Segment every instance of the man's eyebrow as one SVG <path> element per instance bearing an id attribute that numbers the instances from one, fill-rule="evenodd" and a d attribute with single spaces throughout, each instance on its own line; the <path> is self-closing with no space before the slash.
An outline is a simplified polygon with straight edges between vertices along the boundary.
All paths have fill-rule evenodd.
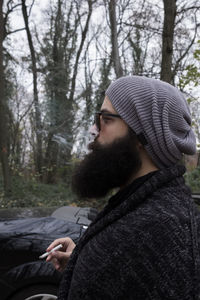
<path id="1" fill-rule="evenodd" d="M 103 109 L 99 112 L 104 113 L 114 114 L 114 112 L 112 112 L 106 109 Z"/>

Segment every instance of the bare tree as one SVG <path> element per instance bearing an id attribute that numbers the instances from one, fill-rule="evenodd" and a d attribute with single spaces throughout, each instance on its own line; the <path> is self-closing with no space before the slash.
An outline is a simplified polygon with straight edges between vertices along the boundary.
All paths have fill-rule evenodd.
<path id="1" fill-rule="evenodd" d="M 13 30 L 11 30 L 6 26 L 8 23 L 9 16 L 19 7 L 21 6 L 21 3 L 19 3 L 15 4 L 13 0 L 8 0 L 6 4 L 7 9 L 4 14 L 4 39 L 9 35 L 23 30 L 26 28 L 20 28 Z"/>
<path id="2" fill-rule="evenodd" d="M 8 123 L 8 111 L 5 94 L 5 80 L 4 76 L 3 57 L 3 46 L 4 34 L 5 28 L 4 30 L 3 8 L 3 0 L 0 0 L 0 92 L 1 90 L 0 99 L 0 156 L 3 174 L 4 184 L 4 190 L 6 194 L 9 194 L 11 190 L 11 183 L 9 167 L 8 158 Z"/>
<path id="3" fill-rule="evenodd" d="M 162 39 L 162 52 L 161 73 L 161 77 L 160 75 L 161 80 L 171 83 L 172 81 L 172 59 L 173 51 L 174 35 L 175 21 L 177 8 L 176 5 L 176 0 L 163 0 L 164 4 L 164 21 Z"/>
<path id="4" fill-rule="evenodd" d="M 123 75 L 123 71 L 122 66 L 120 62 L 119 50 L 118 41 L 117 23 L 116 16 L 116 1 L 110 0 L 109 3 L 109 16 L 110 20 L 111 36 L 112 51 L 111 56 L 113 61 L 116 77 L 120 77 Z"/>
<path id="5" fill-rule="evenodd" d="M 25 137 L 24 132 L 28 122 L 28 115 L 32 109 L 33 103 L 32 95 L 28 94 L 23 86 L 19 84 L 16 79 L 15 84 L 13 90 L 13 94 L 9 101 L 10 110 L 9 113 L 10 138 L 10 165 L 11 169 L 17 171 L 23 167 L 24 157 L 27 149 L 26 148 Z"/>
<path id="6" fill-rule="evenodd" d="M 57 0 L 56 5 L 51 7 L 46 12 L 47 18 L 47 22 L 50 26 L 46 33 L 42 43 L 38 40 L 40 44 L 42 53 L 42 59 L 40 63 L 45 85 L 45 93 L 47 96 L 46 108 L 47 107 L 46 122 L 46 149 L 44 161 L 45 167 L 47 171 L 45 175 L 45 181 L 49 183 L 55 182 L 56 178 L 57 169 L 71 159 L 71 152 L 73 145 L 73 126 L 75 114 L 75 105 L 76 107 L 75 97 L 77 94 L 75 90 L 80 62 L 85 45 L 92 13 L 93 3 L 96 2 L 91 0 L 81 1 L 68 1 Z M 59 142 L 62 138 L 66 146 L 65 147 Z"/>
<path id="7" fill-rule="evenodd" d="M 25 30 L 26 30 L 29 47 L 31 55 L 31 63 L 33 78 L 33 94 L 35 113 L 35 117 L 36 137 L 37 141 L 36 154 L 36 163 L 35 161 L 36 166 L 36 170 L 41 176 L 42 172 L 43 159 L 42 148 L 42 129 L 41 114 L 39 106 L 38 92 L 37 83 L 37 73 L 36 56 L 31 33 L 29 26 L 29 17 L 27 11 L 26 0 L 22 0 L 22 10 L 25 26 Z M 34 2 L 35 1 L 33 1 L 32 6 Z"/>
<path id="8" fill-rule="evenodd" d="M 79 61 L 81 53 L 83 49 L 84 44 L 88 31 L 90 19 L 92 14 L 92 10 L 93 0 L 87 0 L 88 6 L 88 12 L 87 17 L 84 28 L 83 29 L 81 35 L 81 40 L 76 56 L 75 64 L 74 65 L 74 69 L 73 73 L 71 86 L 70 101 L 73 101 L 75 90 L 75 86 L 77 74 Z"/>

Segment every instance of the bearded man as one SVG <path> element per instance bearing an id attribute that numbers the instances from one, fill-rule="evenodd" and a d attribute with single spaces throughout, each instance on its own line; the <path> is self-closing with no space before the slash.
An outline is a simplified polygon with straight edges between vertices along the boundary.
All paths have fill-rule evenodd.
<path id="1" fill-rule="evenodd" d="M 158 80 L 137 76 L 127 76 L 118 79 L 108 87 L 105 98 L 100 111 L 95 114 L 95 123 L 92 129 L 95 139 L 89 146 L 91 151 L 80 164 L 73 176 L 73 188 L 79 197 L 85 197 L 89 198 L 105 196 L 113 188 L 119 188 L 118 192 L 109 199 L 108 203 L 88 228 L 76 246 L 70 238 L 57 239 L 49 246 L 48 251 L 60 243 L 64 246 L 61 251 L 52 252 L 46 260 L 52 262 L 57 270 L 64 271 L 59 291 L 58 299 L 62 300 L 135 299 L 133 300 L 150 299 L 158 300 L 169 299 L 179 300 L 199 299 L 200 241 L 199 235 L 200 223 L 200 214 L 192 200 L 189 188 L 185 185 L 183 177 L 186 168 L 179 163 L 183 153 L 194 154 L 196 149 L 195 137 L 191 127 L 191 118 L 188 106 L 182 94 L 175 88 L 167 83 Z"/>

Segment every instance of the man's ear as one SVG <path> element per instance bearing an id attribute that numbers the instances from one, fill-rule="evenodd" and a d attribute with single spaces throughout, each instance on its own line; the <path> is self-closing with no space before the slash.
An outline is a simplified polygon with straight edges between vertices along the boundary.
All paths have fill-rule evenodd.
<path id="1" fill-rule="evenodd" d="M 136 146 L 138 151 L 140 152 L 144 150 L 145 150 L 144 146 L 138 139 L 137 142 Z"/>

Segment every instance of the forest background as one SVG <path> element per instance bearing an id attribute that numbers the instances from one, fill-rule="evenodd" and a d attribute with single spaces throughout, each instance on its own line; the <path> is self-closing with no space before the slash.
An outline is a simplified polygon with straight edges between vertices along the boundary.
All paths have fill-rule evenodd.
<path id="1" fill-rule="evenodd" d="M 124 75 L 142 75 L 163 80 L 177 86 L 185 95 L 190 106 L 199 149 L 200 133 L 200 31 L 200 7 L 199 0 L 97 0 L 47 0 L 43 1 L 25 0 L 0 0 L 0 157 L 1 161 L 0 178 L 0 208 L 42 206 L 80 205 L 101 208 L 105 200 L 80 200 L 75 197 L 70 188 L 70 178 L 75 164 L 84 155 L 89 137 L 88 130 L 93 121 L 93 115 L 101 106 L 103 93 L 112 80 Z M 197 154 L 191 161 L 186 158 L 188 170 L 186 180 L 194 192 L 200 192 L 200 160 Z"/>

